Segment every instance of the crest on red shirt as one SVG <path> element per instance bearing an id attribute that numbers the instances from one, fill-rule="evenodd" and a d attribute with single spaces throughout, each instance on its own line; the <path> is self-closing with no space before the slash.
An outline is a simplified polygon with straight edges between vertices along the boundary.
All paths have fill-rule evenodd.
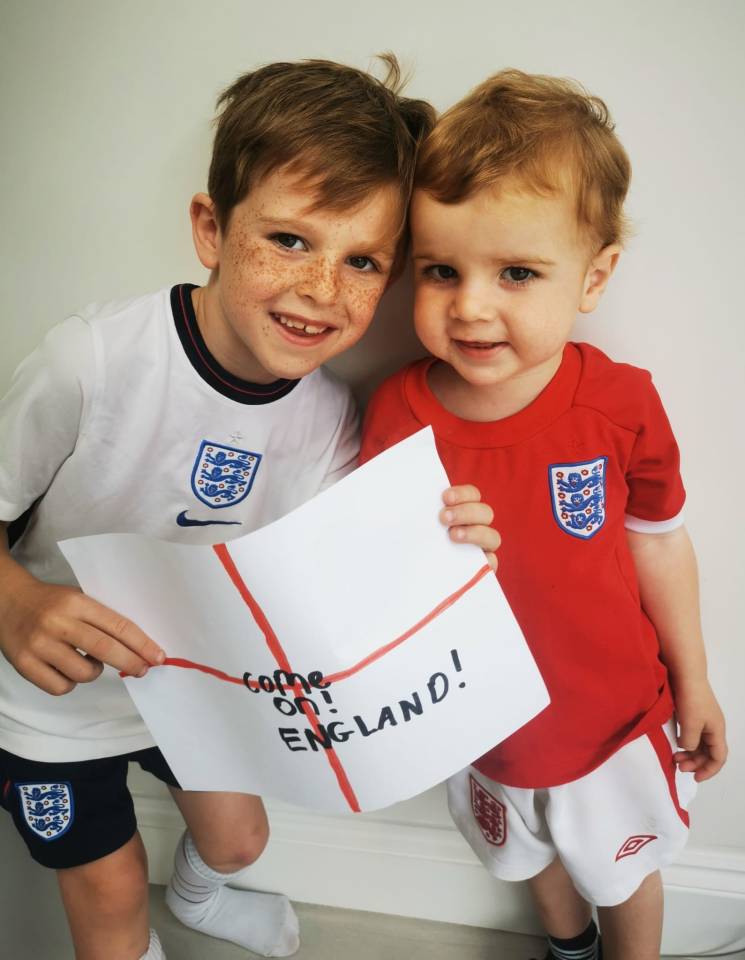
<path id="1" fill-rule="evenodd" d="M 602 456 L 593 460 L 575 463 L 563 463 L 549 466 L 549 480 L 553 512 L 555 520 L 564 531 L 572 536 L 584 539 L 588 539 L 594 536 L 604 524 L 606 516 L 606 468 L 608 457 Z"/>
<path id="2" fill-rule="evenodd" d="M 505 843 L 507 835 L 507 811 L 505 805 L 486 790 L 473 776 L 469 774 L 472 811 L 484 837 L 490 845 L 501 846 Z"/>

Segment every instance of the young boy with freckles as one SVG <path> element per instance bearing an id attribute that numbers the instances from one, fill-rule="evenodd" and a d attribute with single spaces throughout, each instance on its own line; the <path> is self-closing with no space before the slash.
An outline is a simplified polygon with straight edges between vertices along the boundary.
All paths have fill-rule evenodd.
<path id="1" fill-rule="evenodd" d="M 222 96 L 207 193 L 196 194 L 190 208 L 196 254 L 211 274 L 205 287 L 184 284 L 126 302 L 91 307 L 53 328 L 37 351 L 22 364 L 0 409 L 0 513 L 3 547 L 0 557 L 0 780 L 0 798 L 36 861 L 56 870 L 78 960 L 155 960 L 164 956 L 156 933 L 149 929 L 146 860 L 125 778 L 133 760 L 167 784 L 187 824 L 166 896 L 169 907 L 184 924 L 266 956 L 290 956 L 298 947 L 297 920 L 286 897 L 229 888 L 227 884 L 260 855 L 268 839 L 267 817 L 257 795 L 181 791 L 115 672 L 139 676 L 163 661 L 164 651 L 124 617 L 80 593 L 56 543 L 65 538 L 107 532 L 136 532 L 184 543 L 211 544 L 238 537 L 285 514 L 353 469 L 358 451 L 356 412 L 349 391 L 320 367 L 362 337 L 404 251 L 406 213 L 418 144 L 433 122 L 430 105 L 398 95 L 398 64 L 389 56 L 390 79 L 383 83 L 356 69 L 322 61 L 272 64 L 240 77 Z M 460 485 L 444 493 L 451 536 L 493 551 L 498 543 L 491 512 L 472 487 Z M 4 546 L 9 523 L 13 552 Z"/>
<path id="2" fill-rule="evenodd" d="M 469 478 L 493 507 L 501 538 L 499 578 L 545 679 L 552 702 L 540 715 L 449 782 L 449 802 L 455 821 L 491 873 L 506 880 L 528 880 L 549 939 L 548 958 L 595 960 L 601 949 L 590 909 L 597 906 L 605 960 L 652 960 L 659 956 L 663 915 L 660 867 L 677 857 L 686 840 L 693 783 L 714 776 L 726 759 L 724 719 L 708 682 L 700 627 L 695 557 L 682 521 L 684 495 L 675 440 L 648 372 L 613 361 L 591 345 L 569 341 L 576 314 L 594 310 L 618 262 L 624 233 L 623 206 L 631 170 L 603 103 L 572 82 L 513 71 L 493 75 L 441 118 L 420 151 L 411 210 L 416 331 L 433 357 L 413 364 L 384 383 L 373 398 L 363 428 L 363 461 L 429 423 L 452 483 Z"/>

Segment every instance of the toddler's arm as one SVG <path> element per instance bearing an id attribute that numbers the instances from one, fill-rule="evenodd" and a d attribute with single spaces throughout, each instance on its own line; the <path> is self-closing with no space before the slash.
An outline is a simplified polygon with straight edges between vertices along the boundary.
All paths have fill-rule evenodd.
<path id="1" fill-rule="evenodd" d="M 489 505 L 481 501 L 480 491 L 474 485 L 461 485 L 448 488 L 443 494 L 443 500 L 446 505 L 440 513 L 441 522 L 449 527 L 449 534 L 452 540 L 459 543 L 470 543 L 479 547 L 484 551 L 487 561 L 494 571 L 497 567 L 496 551 L 502 541 L 498 532 L 490 526 L 493 520 L 493 511 Z"/>
<path id="2" fill-rule="evenodd" d="M 642 605 L 657 630 L 663 660 L 668 668 L 679 727 L 679 744 L 681 751 L 674 755 L 681 770 L 694 772 L 697 782 L 715 776 L 725 762 L 727 754 L 724 717 L 708 681 L 706 659 L 700 623 L 697 569 L 692 545 L 685 529 L 679 527 L 663 534 L 645 534 L 627 531 L 629 543 L 637 571 Z"/>
<path id="3" fill-rule="evenodd" d="M 78 683 L 92 681 L 98 677 L 104 663 L 130 675 L 139 676 L 164 659 L 164 652 L 133 623 L 74 588 L 43 583 L 32 576 L 12 558 L 7 546 L 6 523 L 0 522 L 0 652 L 23 677 L 50 694 L 59 695 L 70 692 Z"/>

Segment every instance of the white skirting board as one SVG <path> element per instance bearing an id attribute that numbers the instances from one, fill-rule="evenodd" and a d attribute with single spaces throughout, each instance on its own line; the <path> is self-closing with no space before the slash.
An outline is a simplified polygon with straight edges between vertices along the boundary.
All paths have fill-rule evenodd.
<path id="1" fill-rule="evenodd" d="M 455 829 L 450 827 L 314 814 L 268 805 L 272 830 L 271 842 L 263 856 L 246 874 L 246 887 L 280 891 L 297 901 L 492 928 L 521 933 L 540 933 L 524 884 L 501 883 L 488 876 Z M 687 957 L 745 950 L 745 851 L 737 849 L 687 849 L 679 862 L 664 871 L 666 901 L 663 953 Z M 173 850 L 183 827 L 180 815 L 168 796 L 134 795 L 139 826 L 149 855 L 151 882 L 164 884 L 170 875 Z"/>

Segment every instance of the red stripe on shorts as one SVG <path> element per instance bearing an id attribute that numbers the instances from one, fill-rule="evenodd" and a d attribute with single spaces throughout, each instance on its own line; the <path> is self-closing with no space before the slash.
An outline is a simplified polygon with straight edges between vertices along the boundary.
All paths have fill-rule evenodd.
<path id="1" fill-rule="evenodd" d="M 667 781 L 672 801 L 679 816 L 684 825 L 689 829 L 689 814 L 680 804 L 675 779 L 676 766 L 673 760 L 671 746 L 663 727 L 658 727 L 646 734 L 658 758 L 662 770 Z"/>

